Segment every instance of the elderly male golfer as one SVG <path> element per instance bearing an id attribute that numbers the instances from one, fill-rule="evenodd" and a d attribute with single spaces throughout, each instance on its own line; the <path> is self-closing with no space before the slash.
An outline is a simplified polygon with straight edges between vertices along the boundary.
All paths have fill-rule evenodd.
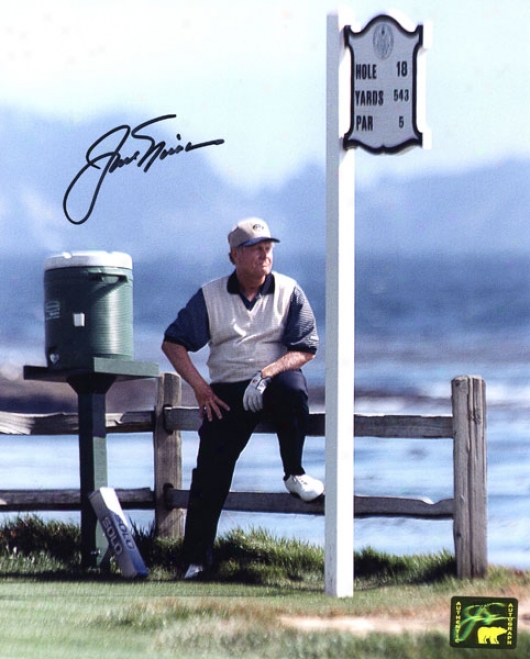
<path id="1" fill-rule="evenodd" d="M 307 384 L 301 368 L 314 357 L 318 346 L 318 336 L 313 312 L 303 291 L 293 279 L 272 271 L 274 243 L 281 242 L 272 236 L 266 222 L 258 218 L 249 218 L 238 223 L 229 233 L 230 260 L 236 269 L 231 274 L 205 284 L 189 301 L 166 331 L 162 348 L 177 373 L 192 387 L 198 403 L 202 422 L 199 432 L 200 441 L 196 467 L 193 471 L 185 528 L 184 552 L 188 566 L 185 579 L 197 579 L 207 575 L 212 566 L 212 550 L 222 509 L 230 488 L 237 459 L 247 444 L 256 426 L 263 417 L 273 422 L 278 437 L 285 485 L 289 492 L 309 503 L 323 494 L 324 487 L 322 482 L 306 474 L 302 466 L 302 456 L 309 413 Z M 190 359 L 189 352 L 195 352 L 208 344 L 210 384 L 201 375 Z"/>

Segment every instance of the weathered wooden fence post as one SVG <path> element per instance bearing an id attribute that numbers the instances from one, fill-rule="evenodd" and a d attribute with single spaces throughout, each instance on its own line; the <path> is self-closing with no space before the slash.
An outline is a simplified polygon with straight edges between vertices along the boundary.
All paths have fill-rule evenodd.
<path id="1" fill-rule="evenodd" d="M 452 380 L 453 429 L 454 445 L 454 523 L 453 527 L 457 568 L 457 577 L 463 579 L 485 577 L 487 570 L 487 502 L 485 384 L 482 378 L 474 376 L 460 376 Z"/>
<path id="2" fill-rule="evenodd" d="M 181 406 L 181 379 L 176 373 L 163 373 L 158 377 L 156 406 L 155 413 L 155 426 L 153 434 L 154 444 L 154 480 L 155 502 L 155 523 L 157 535 L 166 538 L 174 538 L 183 535 L 184 512 L 180 509 L 166 507 L 165 494 L 168 487 L 179 489 L 182 487 L 182 445 L 181 434 L 179 430 L 167 431 L 165 421 L 165 408 Z"/>

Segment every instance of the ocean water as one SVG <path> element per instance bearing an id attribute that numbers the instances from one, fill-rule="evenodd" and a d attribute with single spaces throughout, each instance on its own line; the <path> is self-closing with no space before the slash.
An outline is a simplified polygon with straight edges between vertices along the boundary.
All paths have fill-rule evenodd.
<path id="1" fill-rule="evenodd" d="M 357 257 L 356 292 L 355 366 L 356 408 L 357 413 L 450 414 L 451 379 L 462 374 L 480 375 L 486 380 L 488 460 L 488 554 L 490 562 L 524 568 L 530 567 L 530 274 L 530 260 L 522 256 L 413 258 L 395 257 Z M 355 491 L 359 494 L 426 496 L 435 501 L 452 496 L 452 441 L 355 439 Z M 42 290 L 34 282 L 40 280 L 39 264 L 9 266 L 4 262 L 0 267 L 5 284 L 0 290 L 4 312 L 0 327 L 0 368 L 5 376 L 15 377 L 22 364 L 43 363 Z M 0 488 L 78 487 L 77 437 L 29 438 L 0 436 Z M 159 350 L 161 334 L 192 290 L 193 273 L 188 273 L 185 285 L 176 287 L 172 275 L 158 264 L 140 264 L 135 270 L 135 358 L 159 362 L 162 370 L 170 369 Z M 397 518 L 370 518 L 355 521 L 355 546 L 402 554 L 453 549 L 451 520 L 432 521 Z M 148 434 L 108 436 L 109 484 L 114 487 L 152 487 L 152 444 Z M 254 436 L 239 462 L 232 488 L 282 491 L 281 468 L 275 436 Z M 324 544 L 324 521 L 322 517 L 225 512 L 221 519 L 220 532 L 236 527 L 264 527 L 277 536 L 297 537 L 313 543 Z M 324 385 L 325 347 L 323 262 L 298 265 L 295 274 L 315 307 L 323 343 L 322 351 L 305 370 L 311 388 Z M 315 476 L 325 478 L 324 439 L 307 438 L 305 468 Z M 184 483 L 187 487 L 198 447 L 194 433 L 184 433 Z M 139 524 L 149 525 L 152 514 L 140 512 L 129 515 Z M 312 408 L 322 409 L 322 401 L 316 396 Z M 195 275 L 197 285 L 202 282 L 200 272 Z M 76 520 L 74 512 L 61 516 Z"/>

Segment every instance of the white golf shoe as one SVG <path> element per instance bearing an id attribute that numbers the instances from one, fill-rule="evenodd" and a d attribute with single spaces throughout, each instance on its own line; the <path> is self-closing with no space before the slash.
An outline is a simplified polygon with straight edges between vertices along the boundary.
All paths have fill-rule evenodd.
<path id="1" fill-rule="evenodd" d="M 310 502 L 320 497 L 324 492 L 324 485 L 321 481 L 306 474 L 301 475 L 292 475 L 285 479 L 284 481 L 286 489 L 293 495 L 298 497 L 305 502 Z"/>

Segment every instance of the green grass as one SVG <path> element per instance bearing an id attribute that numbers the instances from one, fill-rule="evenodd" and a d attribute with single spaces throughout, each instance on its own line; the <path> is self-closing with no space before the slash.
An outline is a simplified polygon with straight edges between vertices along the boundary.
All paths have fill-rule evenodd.
<path id="1" fill-rule="evenodd" d="M 494 567 L 484 581 L 462 582 L 455 579 L 453 557 L 449 554 L 397 557 L 366 550 L 355 555 L 355 597 L 343 599 L 331 598 L 323 593 L 323 551 L 304 543 L 274 538 L 259 529 L 249 534 L 237 530 L 218 540 L 217 552 L 219 563 L 215 581 L 189 584 L 175 579 L 180 558 L 180 543 L 157 540 L 150 531 L 136 531 L 137 542 L 151 574 L 142 581 L 125 581 L 115 568 L 110 574 L 84 573 L 79 569 L 79 529 L 74 525 L 48 524 L 33 516 L 16 519 L 0 527 L 0 656 L 4 659 L 72 659 L 175 657 L 186 659 L 202 657 L 241 659 L 295 658 L 410 659 L 482 658 L 481 651 L 456 649 L 449 646 L 449 601 L 454 594 L 491 594 L 520 597 L 530 594 L 530 574 Z M 383 622 L 396 616 L 411 616 L 430 609 L 447 619 L 447 633 L 387 635 L 383 628 L 364 638 L 338 631 L 303 631 L 282 625 L 282 616 L 315 616 L 324 617 L 378 615 Z M 495 651 L 495 657 L 528 658 L 530 654 L 530 637 L 520 634 L 517 650 Z"/>

